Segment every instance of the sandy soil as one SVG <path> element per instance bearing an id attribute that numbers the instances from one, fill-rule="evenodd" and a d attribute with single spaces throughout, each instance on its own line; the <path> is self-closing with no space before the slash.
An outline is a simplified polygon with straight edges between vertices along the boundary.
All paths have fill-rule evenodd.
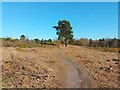
<path id="1" fill-rule="evenodd" d="M 62 88 L 83 87 L 107 87 L 111 88 L 118 87 L 117 72 L 118 68 L 117 62 L 116 62 L 112 60 L 118 58 L 117 54 L 115 53 L 107 52 L 103 52 L 91 49 L 84 47 L 73 46 L 69 46 L 67 47 L 60 47 L 59 49 L 56 47 L 48 47 L 42 48 L 44 47 L 38 48 L 7 48 L 3 47 L 2 50 L 2 75 L 3 87 L 8 87 L 6 88 L 12 87 L 16 87 L 23 88 L 27 87 L 46 88 Z"/>
<path id="2" fill-rule="evenodd" d="M 65 80 L 65 84 L 66 88 L 94 88 L 95 87 L 93 82 L 91 78 L 89 77 L 88 73 L 83 67 L 78 64 L 74 62 L 69 58 L 65 56 L 63 52 L 62 52 L 60 48 L 58 51 L 58 56 L 59 56 L 61 61 L 65 68 L 65 71 L 66 75 L 64 76 Z"/>

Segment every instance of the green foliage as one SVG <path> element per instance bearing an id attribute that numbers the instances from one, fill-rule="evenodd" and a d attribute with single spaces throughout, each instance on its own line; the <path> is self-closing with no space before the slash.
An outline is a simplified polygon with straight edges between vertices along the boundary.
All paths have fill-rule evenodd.
<path id="1" fill-rule="evenodd" d="M 66 47 L 67 45 L 69 41 L 69 40 L 73 39 L 73 33 L 72 28 L 69 21 L 65 20 L 61 20 L 58 22 L 58 26 L 53 26 L 53 28 L 55 28 L 57 32 L 56 33 L 58 36 L 58 40 L 64 41 Z"/>
<path id="2" fill-rule="evenodd" d="M 52 42 L 52 39 L 48 39 L 48 42 Z"/>

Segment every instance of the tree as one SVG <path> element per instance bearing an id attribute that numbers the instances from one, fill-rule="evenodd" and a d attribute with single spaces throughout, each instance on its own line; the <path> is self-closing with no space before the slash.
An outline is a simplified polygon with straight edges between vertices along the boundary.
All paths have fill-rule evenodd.
<path id="1" fill-rule="evenodd" d="M 33 40 L 37 43 L 39 43 L 40 40 L 37 38 Z"/>
<path id="2" fill-rule="evenodd" d="M 91 38 L 89 41 L 89 46 L 92 46 L 93 42 L 93 40 Z"/>
<path id="3" fill-rule="evenodd" d="M 25 35 L 21 35 L 20 38 L 21 41 L 25 41 L 26 39 Z"/>
<path id="4" fill-rule="evenodd" d="M 102 47 L 106 46 L 104 44 L 105 42 L 104 37 L 103 39 L 99 39 L 98 46 Z"/>
<path id="5" fill-rule="evenodd" d="M 65 46 L 67 46 L 67 45 L 69 41 L 69 40 L 73 39 L 73 33 L 72 28 L 69 21 L 65 20 L 61 20 L 58 22 L 58 26 L 53 26 L 53 28 L 55 28 L 57 32 L 56 33 L 58 36 L 58 40 L 60 40 L 64 42 Z"/>
<path id="6" fill-rule="evenodd" d="M 52 42 L 52 39 L 48 39 L 47 43 L 48 42 Z"/>

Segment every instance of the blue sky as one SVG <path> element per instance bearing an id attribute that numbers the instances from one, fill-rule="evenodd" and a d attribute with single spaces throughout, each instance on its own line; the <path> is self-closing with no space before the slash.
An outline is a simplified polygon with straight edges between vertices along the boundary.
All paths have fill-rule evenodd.
<path id="1" fill-rule="evenodd" d="M 71 2 L 61 2 L 57 3 L 53 2 L 15 2 L 5 2 L 3 3 L 2 4 L 2 37 L 9 37 L 18 38 L 23 34 L 27 36 L 27 38 L 31 39 L 36 38 L 43 39 L 41 38 L 46 39 L 50 38 L 53 39 L 57 38 L 56 31 L 53 27 L 52 29 L 53 26 L 57 25 L 59 19 L 60 20 L 64 20 L 62 19 L 68 20 L 70 21 L 72 28 L 73 26 L 74 38 L 80 39 L 78 38 L 88 38 L 97 39 L 101 38 L 110 37 L 108 38 L 118 37 L 118 3 L 116 2 L 102 2 L 104 3 L 96 2 L 79 2 L 75 3 Z"/>

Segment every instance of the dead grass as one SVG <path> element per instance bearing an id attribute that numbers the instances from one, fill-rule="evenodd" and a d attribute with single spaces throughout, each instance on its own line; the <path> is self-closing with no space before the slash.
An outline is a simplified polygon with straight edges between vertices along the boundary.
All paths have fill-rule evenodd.
<path id="1" fill-rule="evenodd" d="M 70 46 L 66 48 L 61 48 L 65 55 L 69 57 L 75 62 L 81 65 L 82 64 L 86 69 L 89 73 L 90 74 L 90 78 L 91 76 L 96 84 L 96 87 L 99 88 L 116 88 L 120 87 L 118 85 L 118 62 L 114 60 L 118 60 L 118 54 L 114 52 L 104 52 L 100 50 L 92 49 L 90 49 L 86 47 L 72 46 Z"/>
<path id="2" fill-rule="evenodd" d="M 44 88 L 55 88 L 64 87 L 63 80 L 65 75 L 63 73 L 65 66 L 63 66 L 60 59 L 58 58 L 57 53 L 56 47 L 50 46 L 45 47 L 43 46 L 44 47 L 28 48 L 21 48 L 3 47 L 2 58 L 2 62 L 3 78 L 2 76 L 3 86 L 6 87 L 12 87 L 10 88 L 20 87 L 24 88 L 26 87 L 31 88 L 29 87 Z M 89 72 L 89 76 L 91 77 L 96 84 L 96 87 L 99 88 L 118 88 L 118 77 L 117 79 L 118 73 L 118 54 L 114 52 L 104 52 L 100 50 L 88 48 L 87 47 L 73 46 L 63 47 L 61 46 L 60 48 L 67 57 L 71 58 L 74 62 L 84 66 L 87 71 Z"/>
<path id="3" fill-rule="evenodd" d="M 102 47 L 89 47 L 89 49 L 94 49 L 99 50 L 105 52 L 116 52 L 120 51 L 120 48 L 114 48 Z"/>
<path id="4" fill-rule="evenodd" d="M 18 87 L 19 88 L 27 88 L 25 87 L 32 88 L 32 87 L 39 88 L 48 88 L 52 87 L 53 88 L 60 87 L 64 87 L 61 82 L 63 82 L 59 80 L 62 80 L 60 76 L 64 76 L 61 73 L 63 68 L 61 64 L 60 65 L 60 61 L 55 55 L 56 51 L 52 48 L 17 48 L 4 48 L 3 46 L 2 58 L 3 56 L 2 60 L 3 64 L 2 65 L 2 77 L 3 87 L 12 88 Z"/>

